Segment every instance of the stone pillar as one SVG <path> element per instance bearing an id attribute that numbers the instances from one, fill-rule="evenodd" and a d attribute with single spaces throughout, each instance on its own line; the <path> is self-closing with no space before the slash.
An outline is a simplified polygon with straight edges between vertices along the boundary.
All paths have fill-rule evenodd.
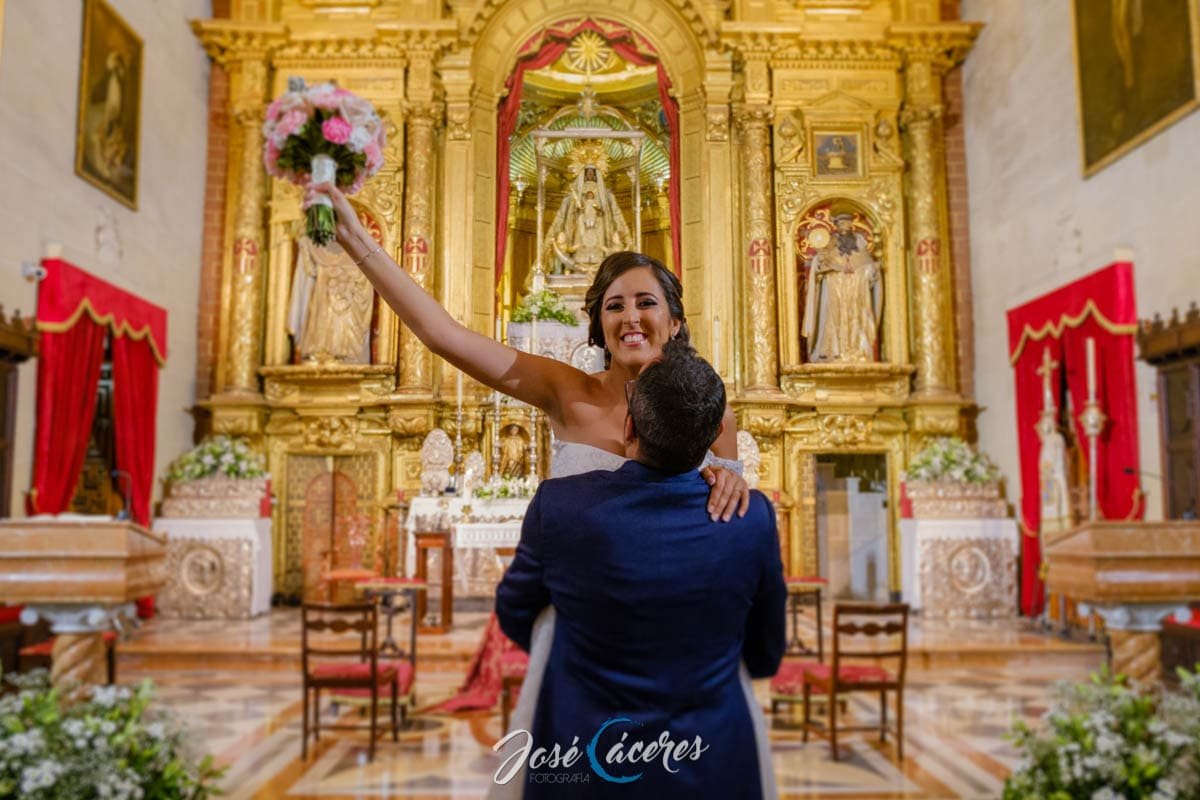
<path id="1" fill-rule="evenodd" d="M 743 216 L 744 294 L 744 355 L 746 388 L 750 391 L 778 391 L 778 350 L 776 334 L 777 317 L 771 206 L 772 172 L 769 127 L 772 115 L 771 108 L 765 104 L 743 104 L 736 109 L 735 116 L 741 135 Z"/>
<path id="2" fill-rule="evenodd" d="M 254 394 L 258 392 L 258 369 L 261 363 L 263 296 L 265 262 L 263 213 L 266 195 L 266 175 L 262 160 L 262 122 L 268 85 L 266 53 L 241 52 L 227 62 L 230 75 L 230 103 L 232 123 L 230 130 L 230 166 L 226 195 L 234 209 L 232 229 L 226 240 L 229 253 L 227 260 L 229 314 L 225 346 L 224 392 L 230 394 Z"/>
<path id="3" fill-rule="evenodd" d="M 957 390 L 951 281 L 952 269 L 947 220 L 941 66 L 932 57 L 910 55 L 905 72 L 905 101 L 901 116 L 909 172 L 907 189 L 910 280 L 910 312 L 912 320 L 913 356 L 916 366 L 916 395 L 930 398 L 955 396 Z"/>
<path id="4" fill-rule="evenodd" d="M 106 681 L 106 644 L 103 639 L 104 632 L 112 630 L 114 617 L 122 614 L 131 618 L 135 612 L 132 604 L 111 605 L 100 603 L 40 604 L 27 605 L 21 612 L 20 619 L 23 625 L 31 626 L 42 620 L 48 621 L 56 638 L 52 649 L 51 686 L 74 698 L 81 696 L 90 686 L 103 685 Z"/>
<path id="5" fill-rule="evenodd" d="M 434 194 L 435 155 L 434 134 L 442 115 L 440 103 L 430 100 L 410 104 L 408 108 L 406 165 L 407 173 L 404 218 L 404 238 L 402 266 L 423 289 L 433 291 L 433 227 L 432 210 Z M 432 357 L 430 352 L 417 338 L 408 326 L 402 325 L 400 333 L 400 356 L 399 387 L 401 391 L 423 393 L 431 391 L 433 384 Z"/>

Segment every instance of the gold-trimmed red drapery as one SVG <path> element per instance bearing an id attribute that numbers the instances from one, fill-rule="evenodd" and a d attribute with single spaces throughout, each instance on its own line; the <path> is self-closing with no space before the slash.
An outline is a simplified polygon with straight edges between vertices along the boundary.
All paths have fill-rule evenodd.
<path id="1" fill-rule="evenodd" d="M 1134 366 L 1134 336 L 1137 322 L 1132 263 L 1118 262 L 1008 311 L 1009 353 L 1015 376 L 1018 440 L 1021 477 L 1020 523 L 1023 530 L 1021 608 L 1026 615 L 1039 614 L 1045 598 L 1040 573 L 1040 486 L 1038 469 L 1040 440 L 1035 427 L 1044 407 L 1042 368 L 1047 354 L 1052 365 L 1050 380 L 1057 408 L 1070 407 L 1077 440 L 1087 441 L 1079 419 L 1087 398 L 1086 343 L 1089 338 L 1096 340 L 1096 396 L 1107 421 L 1097 443 L 1097 496 L 1100 515 L 1109 519 L 1141 518 L 1143 512 L 1139 482 L 1138 434 Z M 1059 387 L 1065 387 L 1065 396 L 1060 396 Z"/>
<path id="2" fill-rule="evenodd" d="M 94 414 L 96 392 L 106 335 L 112 338 L 114 427 L 117 469 L 129 474 L 128 486 L 122 482 L 134 521 L 148 525 L 154 476 L 154 450 L 159 370 L 167 356 L 167 311 L 57 258 L 41 262 L 47 273 L 39 288 L 37 322 L 41 335 L 41 351 L 39 355 L 33 485 L 26 500 L 28 513 L 60 513 L 68 509 L 85 456 Z"/>
<path id="3" fill-rule="evenodd" d="M 525 72 L 543 68 L 553 63 L 565 52 L 573 38 L 587 29 L 601 35 L 621 58 L 638 66 L 656 65 L 658 90 L 669 137 L 668 153 L 670 170 L 668 198 L 674 272 L 682 276 L 681 249 L 680 156 L 680 127 L 678 102 L 670 93 L 671 81 L 659 56 L 649 40 L 617 22 L 602 19 L 576 18 L 557 22 L 537 32 L 523 44 L 517 57 L 517 63 L 506 83 L 506 95 L 500 104 L 497 131 L 497 180 L 495 274 L 498 283 L 502 275 L 508 235 L 508 204 L 510 181 L 508 170 L 512 136 L 516 129 L 520 107 Z"/>

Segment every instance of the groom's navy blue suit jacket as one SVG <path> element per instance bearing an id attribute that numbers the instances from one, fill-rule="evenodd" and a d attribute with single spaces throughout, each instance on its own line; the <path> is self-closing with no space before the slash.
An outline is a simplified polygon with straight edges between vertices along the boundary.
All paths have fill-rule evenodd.
<path id="1" fill-rule="evenodd" d="M 631 460 L 617 471 L 599 471 L 543 482 L 529 507 L 515 557 L 497 591 L 497 612 L 502 630 L 528 651 L 535 617 L 552 603 L 557 613 L 553 643 L 534 716 L 532 747 L 569 749 L 573 743 L 581 755 L 571 768 L 530 765 L 524 797 L 676 798 L 760 798 L 761 793 L 755 737 L 738 667 L 743 661 L 753 678 L 774 675 L 785 648 L 785 587 L 773 508 L 763 495 L 753 491 L 749 514 L 726 523 L 710 521 L 706 508 L 710 488 L 696 471 L 670 476 Z"/>

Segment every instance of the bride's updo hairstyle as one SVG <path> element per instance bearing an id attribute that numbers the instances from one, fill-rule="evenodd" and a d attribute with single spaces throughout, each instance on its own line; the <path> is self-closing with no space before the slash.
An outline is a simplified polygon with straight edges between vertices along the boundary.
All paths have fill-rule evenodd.
<path id="1" fill-rule="evenodd" d="M 589 317 L 588 344 L 605 348 L 604 365 L 606 369 L 611 365 L 611 355 L 606 346 L 601 320 L 603 301 L 607 290 L 616 279 L 629 270 L 644 267 L 650 269 L 662 290 L 671 318 L 682 324 L 674 339 L 690 345 L 690 335 L 683 308 L 681 283 L 678 278 L 657 259 L 641 253 L 630 251 L 622 251 L 608 255 L 600 265 L 595 277 L 585 296 L 584 308 Z"/>

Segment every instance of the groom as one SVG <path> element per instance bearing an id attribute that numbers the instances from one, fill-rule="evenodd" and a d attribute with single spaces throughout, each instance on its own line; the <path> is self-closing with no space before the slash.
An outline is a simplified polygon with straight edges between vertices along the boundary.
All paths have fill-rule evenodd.
<path id="1" fill-rule="evenodd" d="M 513 731 L 496 746 L 503 760 L 495 782 L 525 784 L 505 787 L 526 798 L 758 798 L 775 793 L 764 731 L 747 676 L 768 677 L 776 671 L 785 647 L 784 605 L 786 596 L 773 508 L 755 491 L 747 516 L 714 523 L 705 510 L 710 488 L 696 470 L 721 429 L 726 397 L 721 378 L 687 345 L 674 342 L 626 388 L 630 392 L 625 434 L 629 462 L 614 472 L 598 471 L 544 482 L 528 508 L 517 553 L 496 594 L 501 629 L 523 649 L 529 650 L 534 619 L 551 603 L 558 613 L 531 731 Z"/>

